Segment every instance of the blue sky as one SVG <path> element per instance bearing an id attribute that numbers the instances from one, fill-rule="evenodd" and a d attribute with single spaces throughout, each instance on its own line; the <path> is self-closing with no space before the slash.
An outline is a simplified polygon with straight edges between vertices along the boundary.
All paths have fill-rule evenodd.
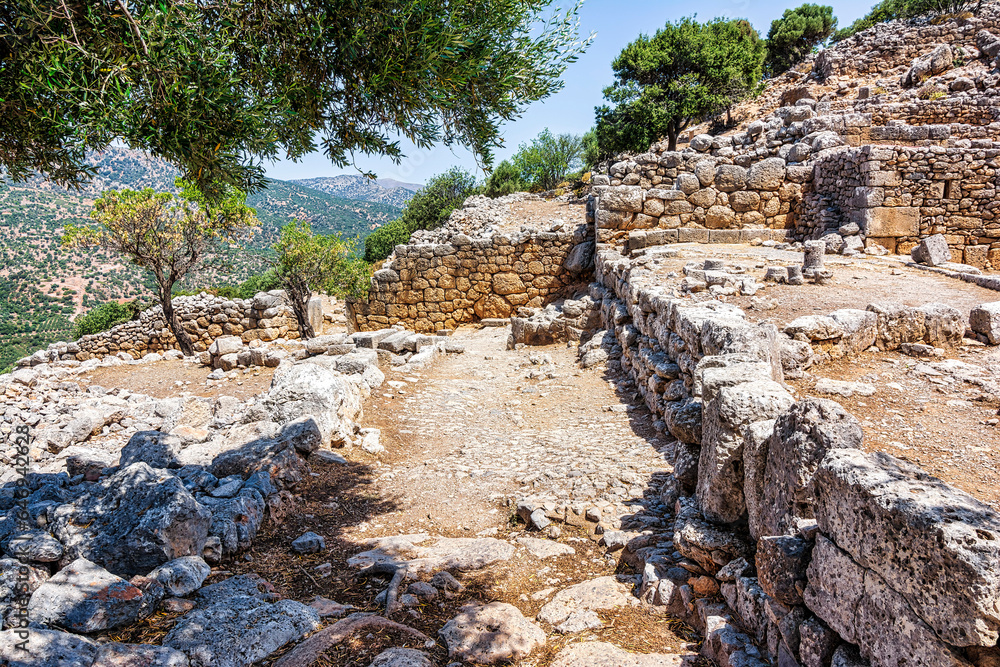
<path id="1" fill-rule="evenodd" d="M 513 154 L 520 143 L 528 141 L 548 126 L 553 132 L 583 133 L 593 125 L 593 108 L 602 103 L 602 90 L 613 81 L 610 64 L 624 46 L 641 33 L 651 34 L 668 22 L 694 13 L 702 21 L 717 17 L 747 18 L 764 37 L 772 20 L 779 17 L 785 9 L 800 5 L 804 0 L 767 3 L 751 0 L 704 0 L 700 2 L 659 2 L 616 0 L 586 0 L 580 12 L 581 34 L 597 33 L 589 49 L 563 75 L 565 86 L 556 94 L 529 107 L 522 117 L 504 126 L 505 146 L 497 152 L 497 161 Z M 456 164 L 476 172 L 476 163 L 471 153 L 463 148 L 439 146 L 428 151 L 420 150 L 404 142 L 407 156 L 399 166 L 384 158 L 357 155 L 357 166 L 375 171 L 380 177 L 422 184 L 430 177 Z M 268 176 L 284 180 L 359 173 L 354 168 L 338 169 L 320 153 L 313 153 L 299 162 L 282 161 L 269 165 Z M 843 0 L 831 4 L 842 28 L 869 11 L 875 0 Z M 557 0 L 557 4 L 568 6 L 568 0 Z"/>

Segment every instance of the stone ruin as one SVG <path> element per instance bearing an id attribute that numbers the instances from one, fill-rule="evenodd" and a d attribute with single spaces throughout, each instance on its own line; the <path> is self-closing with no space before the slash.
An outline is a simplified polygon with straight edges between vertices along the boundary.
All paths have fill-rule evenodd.
<path id="1" fill-rule="evenodd" d="M 84 657 L 91 666 L 122 648 L 92 643 L 84 634 L 130 623 L 149 614 L 165 596 L 194 595 L 193 607 L 159 646 L 128 646 L 128 652 L 167 664 L 249 664 L 320 627 L 316 611 L 295 601 L 275 601 L 247 574 L 201 589 L 208 567 L 248 548 L 266 515 L 281 516 L 288 491 L 313 457 L 334 457 L 328 446 L 372 442 L 356 425 L 363 397 L 384 380 L 378 363 L 417 367 L 443 351 L 458 351 L 446 334 L 462 324 L 510 325 L 509 346 L 578 342 L 581 366 L 623 372 L 672 444 L 664 451 L 672 470 L 658 490 L 665 532 L 626 529 L 586 506 L 540 497 L 519 498 L 515 512 L 533 530 L 559 522 L 581 527 L 638 572 L 637 599 L 689 624 L 704 638 L 699 651 L 722 666 L 881 667 L 921 666 L 994 667 L 1000 662 L 1000 514 L 904 460 L 862 450 L 864 434 L 860 421 L 832 399 L 794 397 L 784 381 L 811 367 L 878 348 L 929 357 L 967 338 L 1000 345 L 1000 301 L 975 307 L 966 323 L 960 310 L 931 300 L 917 307 L 882 301 L 794 318 L 782 327 L 754 323 L 725 297 L 757 294 L 764 286 L 742 266 L 714 258 L 690 263 L 668 278 L 657 267 L 681 243 L 735 243 L 804 252 L 800 261 L 769 267 L 763 281 L 824 283 L 837 268 L 824 256 L 910 255 L 916 265 L 986 287 L 1000 287 L 984 270 L 1000 267 L 1000 224 L 995 219 L 997 157 L 1000 9 L 991 3 L 977 17 L 881 24 L 811 58 L 809 71 L 791 71 L 771 82 L 751 123 L 729 135 L 696 134 L 680 152 L 658 147 L 612 164 L 609 174 L 595 176 L 582 218 L 512 227 L 507 206 L 532 196 L 469 200 L 440 230 L 417 234 L 376 272 L 368 299 L 347 304 L 350 332 L 299 342 L 289 310 L 266 294 L 248 302 L 197 302 L 181 316 L 199 340 L 201 361 L 230 374 L 241 366 L 278 365 L 271 389 L 244 404 L 185 400 L 166 407 L 136 396 L 77 396 L 69 376 L 87 364 L 137 363 L 118 358 L 171 348 L 154 310 L 134 325 L 38 354 L 0 384 L 13 407 L 31 390 L 47 389 L 45 448 L 66 451 L 103 429 L 140 430 L 128 438 L 116 462 L 82 451 L 66 458 L 67 472 L 29 475 L 30 508 L 43 525 L 17 537 L 29 546 L 30 607 L 46 626 L 33 630 L 42 644 Z M 84 582 L 129 593 L 112 608 L 85 595 L 69 605 L 51 590 Z M 496 603 L 462 613 L 441 630 L 444 637 L 511 613 L 512 606 Z M 202 638 L 205 619 L 226 616 L 221 604 L 240 606 L 244 627 L 270 629 L 261 635 L 218 624 Z M 15 531 L 13 494 L 0 495 L 0 545 L 7 551 Z M 0 610 L 12 610 L 11 574 L 21 563 L 0 559 Z M 397 545 L 391 538 L 354 558 L 364 566 Z M 501 659 L 521 658 L 545 639 L 529 627 L 524 646 Z M 586 621 L 547 606 L 547 623 Z M 293 547 L 308 552 L 319 537 L 307 533 Z M 407 542 L 404 548 L 426 556 L 436 548 Z M 463 660 L 496 659 L 467 647 Z M 0 632 L 0 656 L 14 635 Z M 68 404 L 78 417 L 62 419 Z"/>

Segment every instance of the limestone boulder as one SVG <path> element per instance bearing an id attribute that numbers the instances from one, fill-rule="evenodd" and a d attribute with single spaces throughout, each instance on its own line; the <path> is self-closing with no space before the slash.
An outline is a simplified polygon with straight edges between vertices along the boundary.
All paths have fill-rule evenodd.
<path id="1" fill-rule="evenodd" d="M 99 644 L 88 638 L 77 634 L 35 627 L 26 629 L 10 629 L 0 632 L 0 663 L 6 667 L 91 667 L 99 649 Z"/>
<path id="2" fill-rule="evenodd" d="M 121 576 L 144 574 L 162 564 L 181 556 L 200 555 L 205 543 L 211 518 L 211 513 L 190 494 L 179 478 L 140 462 L 124 467 L 114 474 L 94 484 L 89 491 L 72 502 L 56 507 L 51 514 L 50 529 L 65 547 L 64 561 L 68 561 L 83 557 Z"/>
<path id="3" fill-rule="evenodd" d="M 956 646 L 993 646 L 1000 633 L 1000 516 L 985 505 L 910 464 L 881 453 L 866 454 L 856 449 L 839 449 L 827 453 L 813 479 L 815 515 L 821 530 L 860 566 L 873 571 L 904 598 L 908 606 L 942 639 Z"/>
<path id="4" fill-rule="evenodd" d="M 463 607 L 458 615 L 447 622 L 438 633 L 442 640 L 448 648 L 449 658 L 453 660 L 478 664 L 494 664 L 521 660 L 537 648 L 545 645 L 545 634 L 541 628 L 524 617 L 516 607 L 502 602 L 495 602 L 485 605 L 470 604 Z"/>
<path id="5" fill-rule="evenodd" d="M 155 596 L 154 588 L 144 591 L 84 558 L 79 558 L 68 565 L 41 585 L 31 596 L 28 606 L 29 618 L 36 622 L 54 626 L 80 633 L 91 633 L 112 629 L 133 623 L 142 617 L 151 613 L 162 596 L 163 587 L 155 587 L 160 596 Z"/>
<path id="6" fill-rule="evenodd" d="M 845 552 L 820 534 L 817 538 L 808 572 L 808 585 L 804 593 L 805 605 L 846 641 L 859 647 L 862 656 L 868 659 L 873 667 L 897 667 L 902 665 L 925 667 L 944 665 L 951 667 L 969 667 L 969 663 L 936 636 L 930 626 L 914 613 L 904 597 L 894 590 L 875 572 L 861 567 Z"/>
<path id="7" fill-rule="evenodd" d="M 774 418 L 783 413 L 794 403 L 794 399 L 781 385 L 769 380 L 763 380 L 723 388 L 706 403 L 702 428 L 703 434 L 698 471 L 697 498 L 706 519 L 719 523 L 734 523 L 746 514 L 744 490 L 744 428 L 750 424 Z"/>
<path id="8" fill-rule="evenodd" d="M 946 239 L 943 234 L 937 234 L 924 239 L 916 246 L 911 251 L 911 257 L 914 262 L 931 266 L 938 266 L 951 261 L 951 252 Z"/>
<path id="9" fill-rule="evenodd" d="M 773 433 L 767 444 L 766 456 L 757 456 L 756 461 L 766 460 L 763 471 L 754 471 L 755 479 L 767 480 L 763 487 L 760 507 L 751 514 L 758 519 L 750 522 L 750 532 L 756 539 L 762 536 L 796 534 L 799 519 L 814 519 L 812 478 L 827 452 L 836 449 L 855 448 L 861 445 L 863 434 L 860 423 L 840 405 L 831 400 L 810 398 L 793 404 L 789 410 L 776 418 Z"/>
<path id="10" fill-rule="evenodd" d="M 965 329 L 965 321 L 962 312 L 952 306 L 938 303 L 928 303 L 919 308 L 925 315 L 925 335 L 924 342 L 935 347 L 945 347 L 954 346 L 960 343 L 963 337 Z"/>
<path id="11" fill-rule="evenodd" d="M 276 423 L 283 424 L 305 416 L 311 416 L 319 427 L 325 442 L 329 442 L 345 421 L 354 421 L 361 412 L 361 399 L 357 388 L 344 378 L 314 364 L 296 364 L 276 371 L 269 390 L 255 405 L 252 409 Z"/>
<path id="12" fill-rule="evenodd" d="M 158 431 L 140 431 L 135 433 L 121 451 L 119 461 L 119 466 L 126 467 L 136 463 L 143 462 L 154 468 L 168 469 L 182 467 L 181 454 L 185 445 L 179 436 Z"/>
<path id="13" fill-rule="evenodd" d="M 877 320 L 877 345 L 884 350 L 896 350 L 904 343 L 918 343 L 923 341 L 926 334 L 925 313 L 917 308 L 907 307 L 897 303 L 885 302 L 868 304 L 866 310 L 875 313 Z"/>
<path id="14" fill-rule="evenodd" d="M 970 317 L 970 328 L 975 332 L 985 336 L 991 345 L 1000 345 L 1000 302 L 992 302 L 979 305 L 971 310 Z"/>

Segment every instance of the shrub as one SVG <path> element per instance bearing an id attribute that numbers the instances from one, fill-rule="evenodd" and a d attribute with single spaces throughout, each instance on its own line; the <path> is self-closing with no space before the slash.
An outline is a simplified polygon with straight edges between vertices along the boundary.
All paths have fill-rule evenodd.
<path id="1" fill-rule="evenodd" d="M 519 174 L 521 180 L 529 184 L 532 189 L 551 190 L 569 173 L 583 166 L 584 143 L 581 135 L 564 134 L 554 135 L 546 128 L 529 144 L 521 144 L 512 159 L 513 166 Z"/>
<path id="2" fill-rule="evenodd" d="M 766 67 L 772 75 L 781 73 L 800 62 L 815 48 L 824 43 L 836 28 L 837 20 L 833 15 L 833 7 L 806 3 L 797 8 L 785 10 L 782 17 L 773 21 L 767 39 L 767 54 Z"/>
<path id="3" fill-rule="evenodd" d="M 392 253 L 396 245 L 405 244 L 409 239 L 411 232 L 407 230 L 402 219 L 396 219 L 374 230 L 365 240 L 365 252 L 364 257 L 365 261 L 372 263 L 383 260 Z"/>
<path id="4" fill-rule="evenodd" d="M 131 320 L 134 315 L 133 307 L 129 304 L 122 304 L 115 301 L 111 301 L 95 307 L 79 317 L 74 323 L 72 338 L 78 339 L 85 335 L 89 335 L 105 331 L 118 324 Z"/>
<path id="5" fill-rule="evenodd" d="M 484 186 L 484 194 L 489 197 L 494 198 L 518 192 L 526 191 L 529 187 L 522 179 L 519 171 L 511 162 L 504 160 L 496 167 L 487 179 Z"/>
<path id="6" fill-rule="evenodd" d="M 406 243 L 413 232 L 419 229 L 433 229 L 443 224 L 454 210 L 462 205 L 466 198 L 479 192 L 477 181 L 472 174 L 458 167 L 454 167 L 430 179 L 424 187 L 413 196 L 404 208 L 401 217 L 375 230 L 365 241 L 365 261 L 372 263 L 383 260 L 391 254 L 395 245 Z"/>

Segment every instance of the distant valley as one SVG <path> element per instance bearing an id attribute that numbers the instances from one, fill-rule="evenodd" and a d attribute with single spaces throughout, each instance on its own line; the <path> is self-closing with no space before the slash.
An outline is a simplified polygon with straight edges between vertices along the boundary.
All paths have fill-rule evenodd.
<path id="1" fill-rule="evenodd" d="M 70 337 L 72 317 L 108 300 L 152 296 L 152 285 L 143 271 L 102 250 L 64 250 L 59 243 L 60 230 L 68 223 L 87 224 L 93 202 L 105 189 L 138 189 L 149 187 L 159 191 L 173 190 L 177 171 L 170 165 L 133 149 L 113 148 L 90 158 L 99 173 L 79 190 L 68 190 L 38 177 L 22 184 L 0 180 L 0 372 L 18 358 L 53 341 Z M 395 218 L 419 185 L 370 180 L 362 176 L 349 175 L 296 181 L 271 180 L 266 190 L 250 195 L 246 203 L 255 208 L 262 224 L 254 239 L 245 247 L 231 249 L 219 265 L 186 281 L 184 288 L 236 282 L 267 268 L 270 245 L 277 239 L 281 226 L 296 218 L 306 219 L 318 233 L 340 233 L 363 240 L 376 227 Z"/>

